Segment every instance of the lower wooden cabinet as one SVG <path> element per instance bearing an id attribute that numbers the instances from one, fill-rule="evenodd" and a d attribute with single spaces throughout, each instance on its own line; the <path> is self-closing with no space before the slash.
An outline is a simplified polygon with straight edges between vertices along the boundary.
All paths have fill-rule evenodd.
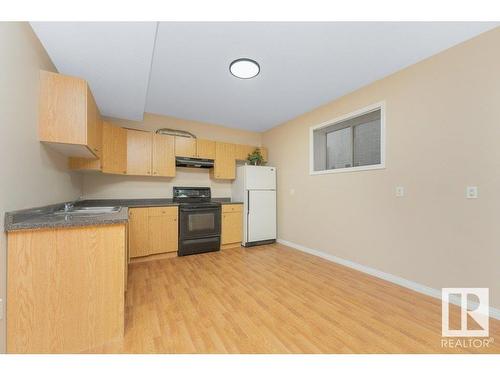
<path id="1" fill-rule="evenodd" d="M 241 246 L 240 245 L 242 241 L 243 227 L 243 204 L 228 204 L 226 205 L 222 205 L 222 215 L 221 242 L 222 248 L 228 248 Z"/>
<path id="2" fill-rule="evenodd" d="M 48 228 L 8 232 L 8 269 L 7 353 L 77 353 L 91 350 L 114 340 L 123 339 L 124 329 L 124 300 L 126 244 L 125 238 L 126 230 L 125 223 L 99 226 Z"/>
<path id="3" fill-rule="evenodd" d="M 129 247 L 130 257 L 139 257 L 162 253 L 175 252 L 178 250 L 178 207 L 151 207 L 147 208 L 129 208 Z"/>

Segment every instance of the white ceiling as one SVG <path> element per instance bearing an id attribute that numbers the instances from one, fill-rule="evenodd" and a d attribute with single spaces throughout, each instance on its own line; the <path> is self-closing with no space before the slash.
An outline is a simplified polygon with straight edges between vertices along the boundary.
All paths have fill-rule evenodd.
<path id="1" fill-rule="evenodd" d="M 201 23 L 166 22 L 155 23 L 64 23 L 39 22 L 31 24 L 60 73 L 79 76 L 89 81 L 100 109 L 104 115 L 141 121 L 144 112 L 148 112 L 213 123 L 250 130 L 261 131 L 272 127 L 463 41 L 498 25 L 498 23 L 392 23 L 350 22 L 312 23 Z M 253 58 L 261 65 L 261 72 L 256 78 L 245 80 L 234 78 L 229 71 L 230 61 L 243 57 Z"/>
<path id="2" fill-rule="evenodd" d="M 102 113 L 108 116 L 136 120 L 142 120 L 144 111 L 156 31 L 157 23 L 151 22 L 31 22 L 32 27 L 60 73 L 81 77 L 88 81 L 97 103 Z"/>

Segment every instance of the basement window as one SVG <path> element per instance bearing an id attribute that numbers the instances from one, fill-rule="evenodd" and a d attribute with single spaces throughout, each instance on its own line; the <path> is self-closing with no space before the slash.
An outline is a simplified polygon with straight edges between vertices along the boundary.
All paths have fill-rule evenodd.
<path id="1" fill-rule="evenodd" d="M 318 174 L 376 169 L 385 168 L 385 135 L 384 104 L 377 104 L 310 128 L 310 174 Z"/>

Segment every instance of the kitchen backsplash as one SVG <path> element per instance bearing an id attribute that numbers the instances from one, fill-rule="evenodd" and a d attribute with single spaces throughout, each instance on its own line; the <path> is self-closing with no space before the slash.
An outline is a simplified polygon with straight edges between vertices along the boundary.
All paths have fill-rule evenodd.
<path id="1" fill-rule="evenodd" d="M 184 168 L 177 168 L 176 174 L 175 178 L 144 177 L 124 176 L 118 175 L 90 173 L 84 174 L 83 181 L 83 198 L 87 199 L 130 198 L 172 198 L 172 186 L 207 186 L 212 188 L 212 197 L 231 197 L 231 181 L 219 181 L 211 179 L 208 170 Z"/>

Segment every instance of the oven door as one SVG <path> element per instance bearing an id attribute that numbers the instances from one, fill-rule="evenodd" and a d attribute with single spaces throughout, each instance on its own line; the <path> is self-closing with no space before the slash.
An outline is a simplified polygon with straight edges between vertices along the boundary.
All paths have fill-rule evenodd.
<path id="1" fill-rule="evenodd" d="M 180 233 L 180 240 L 219 236 L 221 232 L 221 206 L 217 207 L 180 207 L 180 227 L 179 229 Z"/>

